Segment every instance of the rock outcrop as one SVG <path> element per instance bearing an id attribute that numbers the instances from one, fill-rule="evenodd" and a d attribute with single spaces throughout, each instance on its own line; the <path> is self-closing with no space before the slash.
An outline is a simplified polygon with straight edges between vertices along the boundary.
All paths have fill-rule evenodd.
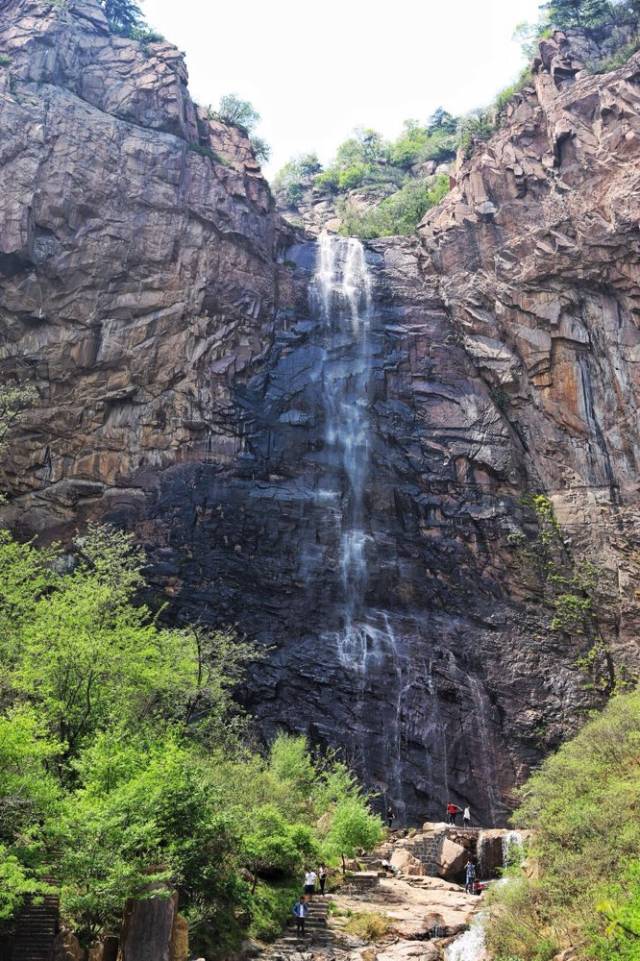
<path id="1" fill-rule="evenodd" d="M 40 396 L 16 429 L 3 467 L 10 498 L 1 516 L 22 535 L 64 539 L 91 519 L 105 519 L 134 529 L 149 552 L 153 589 L 170 601 L 172 618 L 238 625 L 240 631 L 273 649 L 244 692 L 266 738 L 278 728 L 306 731 L 315 743 L 339 746 L 403 820 L 443 816 L 445 801 L 470 802 L 474 820 L 500 824 L 509 808 L 511 788 L 638 664 L 636 595 L 639 291 L 640 56 L 610 75 L 588 76 L 559 37 L 543 47 L 533 85 L 515 98 L 502 128 L 459 168 L 455 191 L 423 223 L 419 239 L 388 239 L 367 245 L 372 301 L 368 329 L 366 394 L 356 400 L 367 421 L 367 466 L 360 545 L 367 569 L 361 586 L 369 620 L 357 657 L 345 658 L 336 640 L 344 630 L 340 521 L 349 481 L 327 438 L 326 380 L 358 381 L 365 353 L 354 353 L 354 331 L 329 332 L 307 297 L 317 252 L 312 238 L 297 238 L 275 212 L 269 190 L 240 131 L 209 120 L 188 96 L 183 58 L 167 43 L 143 44 L 111 35 L 96 0 L 4 0 L 0 28 L 0 366 L 3 379 L 32 383 Z M 526 498 L 546 490 L 554 506 L 568 568 L 594 556 L 600 566 L 598 604 L 572 630 L 551 623 L 558 610 L 534 558 L 541 544 L 540 519 Z M 563 594 L 593 602 L 573 581 Z"/>

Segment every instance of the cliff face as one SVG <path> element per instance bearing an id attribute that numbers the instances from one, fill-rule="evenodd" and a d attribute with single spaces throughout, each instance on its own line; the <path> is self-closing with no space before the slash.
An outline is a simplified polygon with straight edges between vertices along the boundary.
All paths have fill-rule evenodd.
<path id="1" fill-rule="evenodd" d="M 375 788 L 407 818 L 439 817 L 447 797 L 469 802 L 484 822 L 502 821 L 512 786 L 607 693 L 615 673 L 637 669 L 635 574 L 637 476 L 638 220 L 640 57 L 612 75 L 583 77 L 558 38 L 546 44 L 533 87 L 515 101 L 503 128 L 458 171 L 458 186 L 422 226 L 419 240 L 391 239 L 367 245 L 367 309 L 355 324 L 327 318 L 313 292 L 318 253 L 314 241 L 294 237 L 273 211 L 269 191 L 240 132 L 209 121 L 187 96 L 185 66 L 173 47 L 114 38 L 93 0 L 58 7 L 39 0 L 11 0 L 3 6 L 0 51 L 12 59 L 0 71 L 0 355 L 4 377 L 34 382 L 41 397 L 15 432 L 4 469 L 11 497 L 2 514 L 22 535 L 63 536 L 95 517 L 134 528 L 150 553 L 153 585 L 171 601 L 173 616 L 229 624 L 272 648 L 245 694 L 266 736 L 278 726 L 307 731 L 316 742 L 341 746 Z M 538 518 L 522 495 L 547 490 L 560 521 L 565 572 L 586 556 L 598 560 L 599 609 L 569 633 L 550 629 L 556 597 L 535 560 L 545 546 Z M 356 630 L 349 630 L 350 602 L 356 568 L 359 613 Z"/>
<path id="2" fill-rule="evenodd" d="M 42 404 L 26 419 L 26 441 L 17 442 L 7 465 L 7 477 L 30 527 L 37 530 L 73 523 L 78 500 L 100 498 L 101 508 L 120 496 L 134 474 L 145 467 L 156 471 L 207 452 L 214 431 L 218 450 L 232 456 L 239 443 L 224 415 L 230 367 L 238 377 L 262 350 L 264 333 L 273 316 L 277 271 L 274 253 L 281 222 L 272 212 L 271 196 L 245 138 L 237 130 L 209 120 L 189 97 L 183 56 L 168 43 L 143 44 L 111 35 L 97 2 L 65 4 L 11 0 L 2 5 L 0 48 L 9 63 L 0 67 L 0 252 L 3 368 L 37 383 Z"/>

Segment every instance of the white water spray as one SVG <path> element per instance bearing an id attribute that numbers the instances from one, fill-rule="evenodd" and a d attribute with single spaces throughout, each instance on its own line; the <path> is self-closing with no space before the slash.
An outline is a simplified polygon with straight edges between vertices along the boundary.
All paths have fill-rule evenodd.
<path id="1" fill-rule="evenodd" d="M 332 450 L 349 488 L 342 492 L 342 508 L 338 520 L 340 527 L 340 569 L 343 592 L 343 626 L 336 636 L 338 655 L 343 666 L 365 672 L 370 658 L 376 659 L 381 653 L 381 631 L 368 623 L 363 612 L 367 578 L 367 546 L 369 538 L 365 528 L 364 494 L 370 459 L 370 434 L 368 410 L 368 392 L 371 368 L 371 355 L 369 335 L 371 306 L 371 280 L 362 243 L 354 238 L 341 238 L 324 232 L 319 236 L 317 264 L 312 290 L 321 311 L 322 319 L 329 335 L 329 353 L 324 367 L 325 439 L 328 448 Z M 347 348 L 348 362 L 338 360 L 331 355 Z"/>
<path id="2" fill-rule="evenodd" d="M 483 961 L 486 957 L 484 919 L 480 914 L 473 921 L 469 929 L 448 946 L 445 951 L 445 961 Z"/>

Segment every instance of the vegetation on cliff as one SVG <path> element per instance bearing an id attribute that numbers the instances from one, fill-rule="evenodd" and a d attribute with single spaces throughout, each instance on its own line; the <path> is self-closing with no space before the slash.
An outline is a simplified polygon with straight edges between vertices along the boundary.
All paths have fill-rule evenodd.
<path id="1" fill-rule="evenodd" d="M 574 945 L 579 961 L 636 961 L 640 954 L 640 826 L 637 807 L 640 794 L 640 692 L 615 696 L 603 713 L 591 719 L 576 737 L 548 759 L 521 791 L 522 803 L 514 819 L 517 826 L 534 829 L 525 873 L 515 867 L 508 872 L 508 883 L 498 888 L 493 898 L 487 936 L 496 961 L 550 961 L 559 950 Z"/>
<path id="2" fill-rule="evenodd" d="M 87 945 L 105 930 L 118 927 L 126 898 L 142 898 L 152 889 L 177 890 L 196 944 L 220 951 L 248 931 L 261 936 L 276 935 L 305 859 L 322 857 L 330 863 L 378 841 L 382 830 L 352 774 L 334 757 L 313 757 L 304 738 L 278 736 L 265 755 L 250 747 L 248 720 L 237 709 L 232 696 L 256 650 L 226 633 L 164 628 L 150 608 L 135 601 L 144 586 L 142 555 L 127 535 L 107 528 L 91 528 L 76 544 L 73 554 L 21 544 L 2 532 L 0 545 L 0 922 L 9 927 L 26 895 L 49 889 L 45 877 L 54 877 L 64 916 Z"/>
<path id="3" fill-rule="evenodd" d="M 586 66 L 594 72 L 603 72 L 619 66 L 640 47 L 640 3 L 636 0 L 551 0 L 540 5 L 540 16 L 536 23 L 519 25 L 517 31 L 527 63 L 515 81 L 500 91 L 491 105 L 456 117 L 440 107 L 426 123 L 408 119 L 399 138 L 386 141 L 378 131 L 361 127 L 337 149 L 334 159 L 324 169 L 316 154 L 311 153 L 292 159 L 276 175 L 272 185 L 282 207 L 294 210 L 314 201 L 328 201 L 333 204 L 344 234 L 369 239 L 382 236 L 412 234 L 428 209 L 440 201 L 447 191 L 448 167 L 460 151 L 465 155 L 475 143 L 487 140 L 500 125 L 509 102 L 531 82 L 530 60 L 537 55 L 538 41 L 558 29 L 576 31 L 585 38 Z"/>
<path id="4" fill-rule="evenodd" d="M 295 208 L 308 196 L 327 197 L 334 203 L 343 224 L 342 233 L 365 239 L 388 235 L 412 233 L 426 211 L 448 191 L 449 181 L 442 165 L 454 160 L 457 143 L 457 119 L 441 108 L 424 124 L 416 120 L 406 120 L 402 134 L 394 140 L 385 140 L 377 131 L 367 128 L 357 129 L 352 136 L 340 145 L 332 162 L 323 169 L 315 154 L 307 154 L 289 161 L 277 174 L 273 184 L 276 195 L 284 206 Z M 365 203 L 354 202 L 356 195 L 364 197 Z"/>

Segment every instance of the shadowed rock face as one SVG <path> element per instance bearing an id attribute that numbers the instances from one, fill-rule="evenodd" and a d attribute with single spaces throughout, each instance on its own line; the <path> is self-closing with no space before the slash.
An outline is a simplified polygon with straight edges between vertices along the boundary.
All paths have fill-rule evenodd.
<path id="1" fill-rule="evenodd" d="M 41 397 L 14 434 L 4 475 L 13 496 L 2 514 L 20 533 L 65 538 L 90 519 L 105 518 L 134 529 L 150 553 L 153 586 L 171 601 L 172 617 L 229 624 L 273 649 L 244 692 L 266 738 L 279 727 L 307 731 L 316 742 L 340 747 L 402 818 L 441 817 L 446 799 L 470 802 L 475 820 L 502 822 L 513 785 L 607 693 L 613 672 L 637 668 L 635 576 L 638 313 L 639 58 L 610 76 L 585 77 L 559 37 L 546 43 L 533 86 L 516 100 L 502 129 L 458 170 L 458 186 L 422 226 L 419 240 L 393 239 L 368 244 L 366 256 L 371 286 L 366 353 L 354 330 L 330 328 L 310 293 L 317 257 L 316 243 L 294 236 L 273 211 L 269 191 L 240 132 L 208 120 L 189 98 L 183 61 L 167 43 L 143 45 L 110 35 L 97 3 L 72 3 L 68 12 L 36 0 L 12 0 L 3 7 L 0 48 L 12 61 L 0 71 L 0 291 L 2 372 L 35 383 Z M 517 543 L 538 536 L 536 516 L 521 500 L 529 490 L 548 490 L 576 558 L 597 555 L 607 592 L 597 622 L 572 637 L 550 628 L 549 592 L 535 571 L 527 570 Z M 345 655 L 344 521 L 353 492 L 344 457 L 328 436 L 327 385 L 338 383 L 345 404 L 358 404 L 367 435 L 361 530 L 366 569 L 359 602 L 366 629 Z M 579 662 L 596 644 L 606 677 L 599 691 Z"/>

